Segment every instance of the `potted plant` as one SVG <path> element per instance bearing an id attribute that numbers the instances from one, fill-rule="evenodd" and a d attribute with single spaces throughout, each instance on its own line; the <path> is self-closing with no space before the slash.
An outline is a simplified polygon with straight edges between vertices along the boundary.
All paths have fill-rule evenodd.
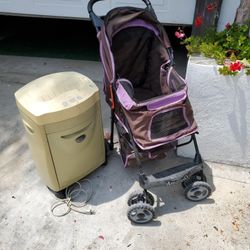
<path id="1" fill-rule="evenodd" d="M 217 64 L 220 65 L 219 70 L 220 74 L 225 75 L 236 75 L 243 70 L 248 75 L 250 75 L 250 49 L 249 28 L 247 24 L 241 25 L 236 23 L 230 24 L 228 23 L 223 31 L 217 32 L 215 28 L 208 29 L 203 36 L 191 36 L 183 40 L 182 44 L 186 45 L 187 50 L 189 55 L 196 54 L 200 54 L 208 58 L 215 59 Z"/>
<path id="2" fill-rule="evenodd" d="M 249 29 L 248 19 L 250 16 L 250 0 L 242 0 L 237 12 L 234 24 L 227 24 L 223 31 L 218 32 L 213 28 L 206 29 L 204 35 L 196 36 L 186 37 L 184 32 L 180 27 L 176 32 L 176 36 L 180 38 L 185 45 L 190 55 L 187 68 L 186 78 L 189 88 L 189 95 L 194 111 L 195 117 L 199 127 L 200 135 L 198 139 L 199 144 L 202 155 L 205 160 L 216 162 L 250 167 L 250 72 L 250 52 Z M 192 154 L 190 147 L 178 152 L 185 156 L 191 156 Z M 202 17 L 198 16 L 200 19 L 195 18 L 194 25 L 202 26 Z M 243 15 L 242 7 L 247 15 Z M 242 17 L 240 22 L 239 14 Z"/>

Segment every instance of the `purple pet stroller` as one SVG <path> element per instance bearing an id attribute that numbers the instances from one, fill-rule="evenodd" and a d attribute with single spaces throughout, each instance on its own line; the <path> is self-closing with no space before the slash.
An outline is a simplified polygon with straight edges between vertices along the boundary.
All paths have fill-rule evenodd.
<path id="1" fill-rule="evenodd" d="M 114 123 L 116 126 L 120 144 L 120 153 L 125 167 L 136 164 L 139 168 L 139 182 L 144 191 L 131 194 L 128 200 L 128 218 L 134 223 L 145 223 L 151 221 L 154 217 L 154 199 L 148 189 L 157 186 L 181 183 L 184 188 L 186 198 L 192 201 L 200 201 L 208 197 L 211 193 L 211 186 L 207 183 L 203 170 L 202 160 L 199 151 L 195 135 L 197 131 L 197 126 L 193 116 L 192 108 L 188 99 L 186 82 L 175 70 L 173 66 L 173 52 L 167 35 L 163 27 L 157 20 L 155 13 L 149 0 L 142 0 L 146 5 L 146 9 L 130 7 L 121 7 L 113 9 L 102 19 L 93 12 L 93 5 L 100 0 L 90 0 L 88 6 L 89 15 L 96 29 L 100 45 L 100 55 L 104 70 L 103 86 L 107 102 L 111 109 L 111 137 L 109 145 L 111 150 L 113 149 Z M 181 165 L 147 176 L 142 169 L 142 161 L 163 158 L 168 150 L 186 145 L 193 142 L 196 153 L 194 158 L 191 162 Z M 178 145 L 178 139 L 190 136 L 190 140 Z"/>

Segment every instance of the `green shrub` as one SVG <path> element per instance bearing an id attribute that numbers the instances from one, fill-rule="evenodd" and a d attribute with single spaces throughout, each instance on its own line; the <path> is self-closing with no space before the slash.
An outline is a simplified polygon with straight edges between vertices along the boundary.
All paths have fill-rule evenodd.
<path id="1" fill-rule="evenodd" d="M 225 64 L 225 61 L 230 61 L 232 63 L 240 61 L 242 65 L 246 70 L 246 74 L 250 75 L 250 47 L 249 30 L 248 25 L 227 24 L 225 30 L 218 32 L 214 29 L 210 29 L 206 31 L 204 36 L 191 36 L 183 40 L 181 43 L 185 45 L 188 51 L 188 54 L 200 53 L 207 57 L 215 59 L 217 63 L 224 66 L 220 68 L 219 72 L 224 75 L 236 75 L 241 70 L 231 70 L 235 68 L 231 67 L 230 70 L 230 64 Z"/>

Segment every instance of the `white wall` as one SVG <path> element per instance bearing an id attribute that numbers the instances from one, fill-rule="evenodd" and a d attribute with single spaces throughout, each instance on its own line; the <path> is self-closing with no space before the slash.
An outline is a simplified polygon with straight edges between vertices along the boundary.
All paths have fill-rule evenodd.
<path id="1" fill-rule="evenodd" d="M 213 59 L 191 56 L 188 63 L 186 79 L 189 87 L 189 96 L 194 112 L 195 118 L 199 128 L 200 133 L 197 138 L 203 159 L 215 162 L 250 167 L 250 76 L 246 76 L 243 72 L 236 76 L 223 76 L 219 74 L 217 65 Z M 178 150 L 181 155 L 193 157 L 193 146 L 190 145 Z"/>

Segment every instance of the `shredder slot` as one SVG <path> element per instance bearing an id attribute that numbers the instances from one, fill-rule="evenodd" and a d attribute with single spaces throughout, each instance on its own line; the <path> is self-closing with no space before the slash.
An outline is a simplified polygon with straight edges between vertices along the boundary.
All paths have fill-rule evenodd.
<path id="1" fill-rule="evenodd" d="M 91 121 L 88 125 L 78 131 L 74 132 L 70 134 L 64 135 L 61 136 L 62 139 L 70 139 L 77 136 L 85 131 L 91 126 L 92 122 Z"/>

